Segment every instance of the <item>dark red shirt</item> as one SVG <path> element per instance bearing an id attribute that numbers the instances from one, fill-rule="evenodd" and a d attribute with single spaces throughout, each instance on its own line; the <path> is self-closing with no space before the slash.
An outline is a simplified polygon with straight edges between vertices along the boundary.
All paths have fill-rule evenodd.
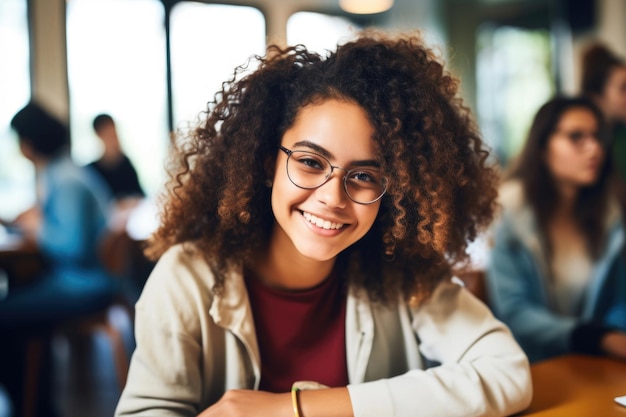
<path id="1" fill-rule="evenodd" d="M 342 281 L 334 274 L 315 288 L 299 292 L 283 291 L 269 288 L 263 284 L 248 271 L 245 278 L 252 309 L 261 358 L 261 373 L 260 390 L 272 392 L 288 392 L 294 382 L 300 380 L 311 380 L 333 387 L 345 386 L 348 382 L 345 340 L 345 316 L 347 296 Z"/>

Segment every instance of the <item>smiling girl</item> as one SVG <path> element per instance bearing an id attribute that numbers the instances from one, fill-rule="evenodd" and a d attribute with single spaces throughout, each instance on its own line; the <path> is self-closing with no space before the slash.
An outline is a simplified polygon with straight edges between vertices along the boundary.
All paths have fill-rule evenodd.
<path id="1" fill-rule="evenodd" d="M 179 145 L 160 227 L 150 241 L 149 253 L 159 260 L 145 287 L 136 309 L 136 347 L 124 392 L 117 407 L 116 416 L 264 416 L 273 417 L 358 416 L 506 416 L 527 407 L 531 394 L 528 361 L 506 327 L 452 277 L 452 266 L 466 259 L 465 247 L 492 219 L 497 178 L 468 112 L 457 97 L 457 82 L 415 34 L 395 37 L 368 31 L 323 58 L 301 46 L 286 48 L 270 47 L 254 73 L 240 67 L 209 107 L 201 124 Z"/>

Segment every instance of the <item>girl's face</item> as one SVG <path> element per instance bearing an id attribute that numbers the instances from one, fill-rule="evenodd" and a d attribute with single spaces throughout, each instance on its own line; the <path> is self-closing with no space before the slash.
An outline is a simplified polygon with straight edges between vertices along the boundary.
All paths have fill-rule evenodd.
<path id="1" fill-rule="evenodd" d="M 318 188 L 310 189 L 299 188 L 290 179 L 287 172 L 288 153 L 279 149 L 274 174 L 271 201 L 273 212 L 276 220 L 271 241 L 286 256 L 300 256 L 319 261 L 330 260 L 363 237 L 374 223 L 380 207 L 380 200 L 370 204 L 360 204 L 351 200 L 345 191 L 343 178 L 346 171 L 337 167 L 349 169 L 358 167 L 375 174 L 380 171 L 376 163 L 376 154 L 371 138 L 374 130 L 367 118 L 366 112 L 358 105 L 344 101 L 328 100 L 320 104 L 308 105 L 301 109 L 293 126 L 286 131 L 281 142 L 282 146 L 291 151 L 308 151 L 325 157 L 335 167 L 329 180 Z M 318 165 L 316 161 L 324 161 L 316 157 L 299 161 L 307 166 Z M 290 170 L 297 168 L 296 154 L 290 158 Z"/>
<path id="2" fill-rule="evenodd" d="M 577 107 L 565 111 L 561 117 L 554 131 L 548 140 L 545 157 L 546 162 L 549 170 L 558 184 L 577 188 L 594 184 L 597 180 L 604 160 L 604 150 L 598 138 L 598 122 L 593 112 L 583 107 Z"/>
<path id="3" fill-rule="evenodd" d="M 600 104 L 609 120 L 626 122 L 626 67 L 619 67 L 611 71 L 602 95 Z"/>

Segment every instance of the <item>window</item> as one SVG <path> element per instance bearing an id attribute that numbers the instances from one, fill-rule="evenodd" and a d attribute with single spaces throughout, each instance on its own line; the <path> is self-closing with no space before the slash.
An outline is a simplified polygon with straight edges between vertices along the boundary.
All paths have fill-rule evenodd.
<path id="1" fill-rule="evenodd" d="M 92 128 L 93 118 L 99 113 L 108 113 L 115 119 L 122 147 L 137 169 L 143 187 L 150 195 L 162 187 L 165 177 L 163 167 L 169 141 L 167 114 L 166 59 L 164 16 L 164 9 L 160 0 L 68 0 L 67 5 L 67 42 L 68 74 L 70 93 L 70 114 L 72 138 L 72 154 L 76 161 L 82 165 L 100 157 L 101 146 Z"/>
<path id="2" fill-rule="evenodd" d="M 500 161 L 504 165 L 519 152 L 524 143 L 532 119 L 539 108 L 554 93 L 554 83 L 552 79 L 550 37 L 548 30 L 526 30 L 507 26 L 500 27 L 486 26 L 479 30 L 477 64 L 478 112 L 479 121 L 486 140 L 495 151 Z"/>
<path id="3" fill-rule="evenodd" d="M 232 77 L 235 67 L 244 64 L 251 55 L 264 55 L 265 47 L 265 18 L 257 8 L 242 6 L 198 3 L 185 1 L 176 4 L 172 9 L 170 19 L 170 26 L 173 110 L 175 128 L 186 128 L 187 123 L 196 121 L 199 113 L 207 109 L 207 103 L 213 99 L 214 95 L 221 87 L 222 82 Z"/>
<path id="4" fill-rule="evenodd" d="M 10 126 L 10 121 L 14 114 L 24 106 L 30 98 L 29 41 L 27 18 L 27 0 L 1 0 L 0 5 L 0 39 L 11 41 L 0 42 L 0 55 L 3 61 L 0 70 L 0 218 L 11 220 L 18 214 L 33 204 L 35 199 L 34 170 L 30 162 L 21 156 L 16 137 Z"/>
<path id="5" fill-rule="evenodd" d="M 290 17 L 287 24 L 287 41 L 288 45 L 303 44 L 310 50 L 325 56 L 327 51 L 334 51 L 336 46 L 352 39 L 356 33 L 360 28 L 356 26 L 348 19 L 341 17 L 312 12 L 297 12 Z"/>

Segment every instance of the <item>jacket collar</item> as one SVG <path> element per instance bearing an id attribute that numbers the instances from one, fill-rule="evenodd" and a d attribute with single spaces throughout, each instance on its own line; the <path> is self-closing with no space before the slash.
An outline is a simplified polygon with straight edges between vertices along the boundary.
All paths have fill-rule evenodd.
<path id="1" fill-rule="evenodd" d="M 539 231 L 536 217 L 531 207 L 526 200 L 521 182 L 516 180 L 505 182 L 499 190 L 498 201 L 502 207 L 502 216 L 506 223 L 510 225 L 514 236 L 530 251 L 537 262 L 540 270 L 544 276 L 548 276 L 549 272 L 548 261 L 545 255 L 545 243 Z"/>
<path id="2" fill-rule="evenodd" d="M 215 295 L 209 310 L 209 314 L 217 325 L 232 332 L 242 343 L 245 347 L 251 360 L 255 379 L 255 389 L 257 389 L 260 381 L 261 367 L 261 363 L 259 349 L 254 325 L 254 321 L 246 287 L 243 278 L 243 267 L 239 266 L 230 270 L 224 280 L 224 285 L 221 293 Z"/>
<path id="3" fill-rule="evenodd" d="M 243 276 L 243 267 L 239 266 L 230 270 L 225 277 L 223 291 L 215 296 L 209 310 L 209 314 L 217 325 L 233 333 L 242 343 L 245 347 L 251 360 L 255 379 L 255 389 L 258 388 L 260 380 L 261 361 L 252 312 L 247 290 Z M 346 348 L 348 375 L 350 381 L 363 381 L 366 377 L 366 373 L 372 349 L 374 337 L 374 323 L 372 307 L 365 291 L 351 287 L 348 294 L 346 310 Z"/>

